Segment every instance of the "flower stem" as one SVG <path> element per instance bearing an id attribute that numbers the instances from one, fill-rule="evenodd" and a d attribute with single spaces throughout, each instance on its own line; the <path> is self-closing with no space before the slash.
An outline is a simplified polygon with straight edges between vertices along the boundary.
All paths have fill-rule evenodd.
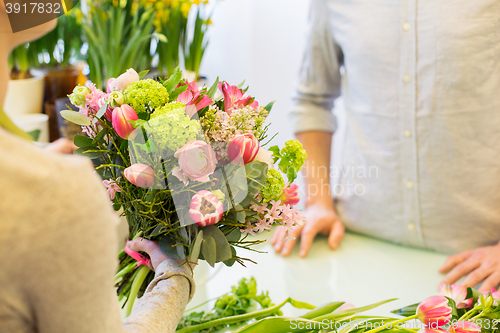
<path id="1" fill-rule="evenodd" d="M 139 270 L 137 275 L 133 281 L 130 293 L 127 302 L 126 310 L 125 315 L 127 317 L 131 314 L 135 300 L 140 289 L 142 285 L 150 270 L 149 267 L 145 266 L 141 266 L 138 270 Z"/>
<path id="2" fill-rule="evenodd" d="M 467 312 L 459 319 L 458 320 L 458 321 L 467 320 L 473 315 L 474 315 L 475 312 L 477 312 L 477 309 L 474 308 L 472 309 Z"/>
<path id="3" fill-rule="evenodd" d="M 417 315 L 413 315 L 405 318 L 399 319 L 401 320 L 392 321 L 378 328 L 372 330 L 366 331 L 372 333 L 373 333 L 381 331 L 386 329 L 390 327 L 390 328 L 394 328 L 393 326 L 394 324 L 398 324 L 404 322 L 417 318 Z"/>

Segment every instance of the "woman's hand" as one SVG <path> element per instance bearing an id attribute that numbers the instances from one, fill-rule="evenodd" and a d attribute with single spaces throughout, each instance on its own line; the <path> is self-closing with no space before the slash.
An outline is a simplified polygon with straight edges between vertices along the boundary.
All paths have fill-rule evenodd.
<path id="1" fill-rule="evenodd" d="M 284 256 L 288 256 L 291 252 L 299 236 L 301 237 L 299 256 L 303 257 L 307 256 L 316 235 L 320 233 L 328 236 L 328 244 L 332 250 L 337 249 L 343 238 L 345 229 L 343 225 L 340 221 L 334 209 L 333 200 L 327 202 L 317 202 L 308 206 L 304 212 L 306 219 L 305 225 L 294 227 L 294 233 L 292 236 L 296 239 L 285 239 L 286 229 L 280 226 L 273 235 L 271 242 L 274 246 L 275 251 L 282 254 Z"/>
<path id="2" fill-rule="evenodd" d="M 164 261 L 168 259 L 177 260 L 180 266 L 185 261 L 180 259 L 172 259 L 167 256 L 160 250 L 159 245 L 157 241 L 152 241 L 144 239 L 139 237 L 127 243 L 128 249 L 139 252 L 140 251 L 147 253 L 150 259 L 148 264 L 149 268 L 155 271 L 160 264 Z M 196 265 L 196 263 L 191 263 L 190 265 L 193 270 Z"/>
<path id="3" fill-rule="evenodd" d="M 78 148 L 74 143 L 69 140 L 65 138 L 61 138 L 46 146 L 45 149 L 48 151 L 64 154 L 73 154 L 74 151 Z"/>

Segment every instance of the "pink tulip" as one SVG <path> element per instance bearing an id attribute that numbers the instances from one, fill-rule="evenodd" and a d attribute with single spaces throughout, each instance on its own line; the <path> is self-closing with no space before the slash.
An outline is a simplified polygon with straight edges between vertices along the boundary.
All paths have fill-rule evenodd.
<path id="1" fill-rule="evenodd" d="M 194 181 L 205 182 L 210 180 L 209 176 L 214 173 L 217 162 L 216 156 L 210 145 L 203 141 L 198 140 L 189 142 L 175 152 L 174 157 L 178 158 L 179 163 L 179 167 L 174 168 L 172 174 L 182 181 L 187 183 L 187 177 Z"/>
<path id="2" fill-rule="evenodd" d="M 464 286 L 456 284 L 455 283 L 450 285 L 449 284 L 441 283 L 438 288 L 441 295 L 446 296 L 452 298 L 455 302 L 458 309 L 463 308 L 469 308 L 472 304 L 472 299 L 465 300 L 467 293 L 467 288 Z"/>
<path id="3" fill-rule="evenodd" d="M 450 332 L 454 333 L 458 333 L 481 332 L 481 329 L 479 325 L 475 323 L 467 321 L 460 321 L 452 323 L 448 330 Z"/>
<path id="4" fill-rule="evenodd" d="M 431 296 L 422 301 L 417 308 L 417 316 L 420 321 L 426 325 L 432 328 L 436 328 L 447 324 L 451 320 L 452 314 L 451 316 L 452 309 L 448 305 L 448 299 L 443 296 Z"/>
<path id="5" fill-rule="evenodd" d="M 125 169 L 123 173 L 126 179 L 133 184 L 139 187 L 145 188 L 149 187 L 153 184 L 155 176 L 152 168 L 144 164 L 136 163 Z"/>
<path id="6" fill-rule="evenodd" d="M 228 84 L 228 83 L 224 81 L 219 83 L 219 90 L 223 93 L 224 99 L 224 111 L 230 115 L 233 107 L 241 107 L 250 106 L 255 108 L 259 106 L 255 99 L 249 96 L 246 97 L 241 89 L 236 86 L 232 86 Z"/>
<path id="7" fill-rule="evenodd" d="M 190 207 L 189 213 L 191 217 L 195 223 L 202 227 L 212 225 L 218 222 L 222 219 L 223 211 L 223 204 L 219 200 L 212 192 L 205 190 L 201 190 L 194 195 L 191 202 Z"/>
<path id="8" fill-rule="evenodd" d="M 295 184 L 290 184 L 289 186 L 285 186 L 283 190 L 283 194 L 280 200 L 284 204 L 286 204 L 292 206 L 296 205 L 300 200 L 300 199 L 298 195 L 298 186 Z"/>
<path id="9" fill-rule="evenodd" d="M 133 126 L 129 121 L 134 121 L 139 119 L 138 115 L 133 108 L 126 104 L 123 105 L 114 109 L 112 113 L 112 125 L 115 130 L 120 137 L 127 140 L 132 139 L 136 136 L 136 132 L 134 132 L 135 128 Z"/>
<path id="10" fill-rule="evenodd" d="M 231 141 L 228 147 L 228 155 L 229 159 L 235 163 L 239 162 L 242 157 L 244 164 L 248 164 L 254 160 L 258 153 L 260 148 L 259 142 L 254 135 L 248 133 L 246 134 L 238 135 Z"/>
<path id="11" fill-rule="evenodd" d="M 134 69 L 131 68 L 127 70 L 127 71 L 116 78 L 110 78 L 107 83 L 107 92 L 110 93 L 114 91 L 123 91 L 132 83 L 140 80 L 140 78 L 138 74 Z"/>

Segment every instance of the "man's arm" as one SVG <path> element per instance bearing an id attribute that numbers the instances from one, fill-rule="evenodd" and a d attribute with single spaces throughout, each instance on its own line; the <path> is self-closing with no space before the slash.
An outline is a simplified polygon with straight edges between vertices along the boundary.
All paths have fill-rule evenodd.
<path id="1" fill-rule="evenodd" d="M 339 246 L 344 234 L 344 227 L 340 221 L 334 209 L 333 199 L 331 195 L 330 176 L 330 163 L 332 139 L 332 133 L 320 131 L 308 131 L 296 134 L 297 139 L 301 142 L 304 148 L 308 152 L 308 157 L 302 172 L 305 177 L 306 209 L 304 213 L 306 217 L 306 222 L 303 226 L 299 226 L 295 228 L 293 237 L 296 239 L 285 239 L 285 232 L 284 228 L 279 228 L 273 236 L 271 242 L 275 247 L 275 251 L 285 256 L 290 254 L 299 236 L 301 236 L 300 251 L 300 256 L 305 257 L 308 253 L 315 237 L 319 232 L 329 236 L 328 243 L 331 248 L 335 249 Z"/>

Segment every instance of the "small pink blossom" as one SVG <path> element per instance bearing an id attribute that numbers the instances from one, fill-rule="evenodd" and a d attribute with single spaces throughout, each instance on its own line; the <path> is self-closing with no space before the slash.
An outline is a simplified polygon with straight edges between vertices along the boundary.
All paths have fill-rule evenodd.
<path id="1" fill-rule="evenodd" d="M 246 223 L 247 227 L 243 229 L 240 229 L 240 232 L 244 235 L 248 234 L 255 235 L 256 235 L 255 230 L 254 232 L 254 228 L 249 220 Z"/>
<path id="2" fill-rule="evenodd" d="M 96 88 L 95 84 L 91 83 L 89 83 L 88 87 L 91 91 L 91 93 L 87 94 L 86 97 L 86 105 L 90 108 L 92 112 L 90 113 L 95 114 L 99 111 L 99 110 L 106 102 L 107 94 L 100 90 Z"/>
<path id="3" fill-rule="evenodd" d="M 186 105 L 187 107 L 186 112 L 190 118 L 197 112 L 202 109 L 211 105 L 212 101 L 208 95 L 202 94 L 202 91 L 198 90 L 198 86 L 196 81 L 192 81 L 188 86 L 187 90 L 178 96 L 177 101 Z"/>
<path id="4" fill-rule="evenodd" d="M 234 108 L 250 106 L 254 108 L 258 107 L 258 104 L 255 99 L 249 96 L 245 96 L 244 92 L 236 86 L 232 86 L 228 84 L 228 83 L 224 81 L 219 83 L 219 90 L 223 93 L 224 99 L 224 110 L 229 116 L 232 112 L 233 107 Z"/>
<path id="5" fill-rule="evenodd" d="M 116 179 L 118 180 L 111 180 L 113 179 L 108 180 L 104 180 L 102 181 L 104 185 L 107 189 L 107 193 L 109 194 L 111 200 L 114 200 L 116 191 L 117 192 L 123 192 L 117 183 L 119 182 L 120 178 Z"/>

